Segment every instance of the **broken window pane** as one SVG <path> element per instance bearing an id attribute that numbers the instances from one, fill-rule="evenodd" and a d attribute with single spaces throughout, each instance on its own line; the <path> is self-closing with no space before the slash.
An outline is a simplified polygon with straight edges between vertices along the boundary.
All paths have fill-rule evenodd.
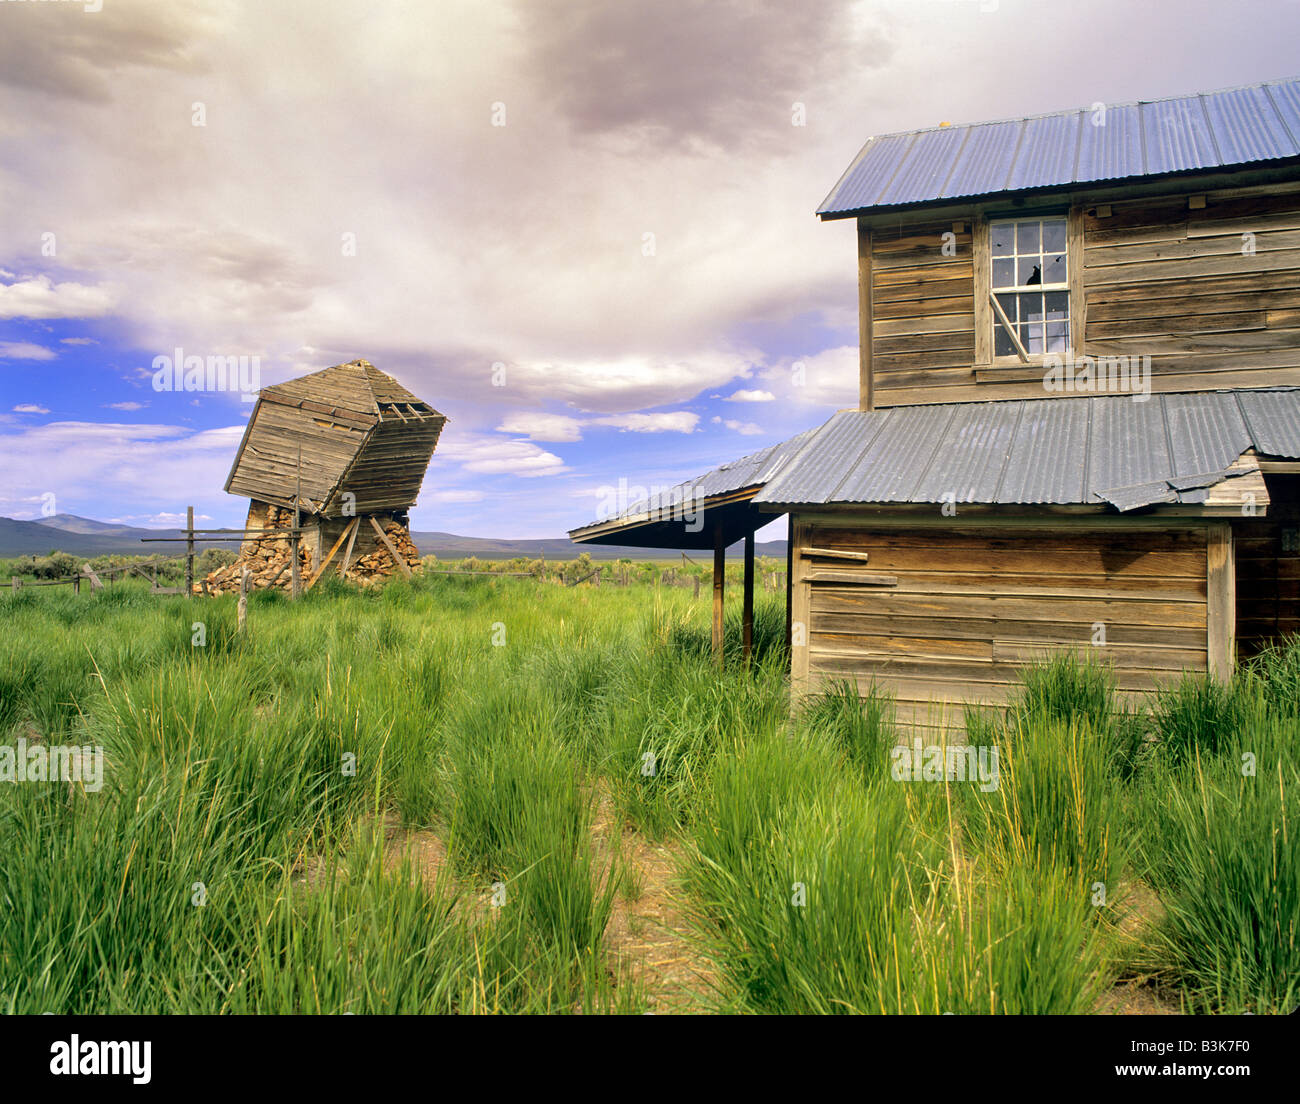
<path id="1" fill-rule="evenodd" d="M 1049 219 L 1042 222 L 1043 239 L 1042 248 L 1044 253 L 1055 253 L 1064 254 L 1066 250 L 1066 219 Z"/>

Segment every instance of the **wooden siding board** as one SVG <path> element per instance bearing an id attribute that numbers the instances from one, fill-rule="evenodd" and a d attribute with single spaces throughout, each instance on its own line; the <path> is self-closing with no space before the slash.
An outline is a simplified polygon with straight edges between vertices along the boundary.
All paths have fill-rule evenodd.
<path id="1" fill-rule="evenodd" d="M 873 683 L 892 694 L 906 710 L 932 708 L 929 699 L 938 698 L 959 715 L 966 702 L 1004 701 L 1027 663 L 1069 650 L 1111 665 L 1120 691 L 1147 692 L 1185 670 L 1204 671 L 1209 663 L 1210 631 L 1207 590 L 1215 584 L 1207 568 L 1210 526 L 1109 525 L 1099 528 L 1042 524 L 1010 531 L 989 523 L 920 530 L 874 526 L 862 519 L 829 525 L 801 519 L 794 524 L 800 546 L 869 553 L 871 570 L 897 576 L 898 585 L 890 588 L 796 580 L 796 618 L 807 621 L 809 636 L 795 691 L 804 694 L 830 679 L 851 678 L 861 686 Z M 1104 645 L 1094 645 L 1096 623 L 1106 626 Z"/>
<path id="2" fill-rule="evenodd" d="M 1070 260 L 1077 282 L 1070 298 L 1073 347 L 1082 354 L 1151 356 L 1154 392 L 1300 384 L 1300 214 L 1300 187 L 1221 189 L 1207 193 L 1206 208 L 1189 210 L 1190 185 L 1160 195 L 1110 199 L 1111 215 L 1101 218 L 1091 200 L 1079 195 L 1071 206 Z M 981 249 L 986 249 L 988 203 L 966 209 L 968 232 L 957 236 L 957 257 L 938 258 L 941 235 L 952 223 L 921 211 L 886 230 L 877 226 L 871 248 L 871 308 L 875 314 L 871 353 L 876 407 L 1070 395 L 1042 389 L 1042 366 L 992 363 L 987 314 L 980 306 L 988 294 Z M 1243 234 L 1252 234 L 1253 251 L 1243 252 Z"/>

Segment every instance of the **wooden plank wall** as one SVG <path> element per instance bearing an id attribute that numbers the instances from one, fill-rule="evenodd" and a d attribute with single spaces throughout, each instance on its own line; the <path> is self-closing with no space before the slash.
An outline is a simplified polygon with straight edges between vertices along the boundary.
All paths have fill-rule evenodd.
<path id="1" fill-rule="evenodd" d="M 1268 475 L 1266 481 L 1271 501 L 1266 518 L 1243 519 L 1234 523 L 1237 598 L 1236 629 L 1239 660 L 1249 658 L 1284 635 L 1300 632 L 1300 475 Z"/>
<path id="2" fill-rule="evenodd" d="M 415 503 L 432 454 L 436 446 L 443 423 L 441 418 L 406 422 L 385 420 L 375 428 L 341 482 L 340 490 L 356 494 L 355 511 L 365 513 L 407 508 Z M 330 511 L 338 510 L 338 503 L 333 503 Z"/>
<path id="3" fill-rule="evenodd" d="M 931 702 L 1006 703 L 1024 663 L 1070 649 L 1114 665 L 1119 690 L 1145 692 L 1182 671 L 1207 669 L 1207 527 L 1193 524 L 1158 528 L 1149 523 L 1097 529 L 1051 526 L 1012 529 L 971 525 L 908 529 L 811 522 L 796 524 L 798 546 L 869 553 L 869 571 L 898 577 L 896 588 L 809 582 L 801 571 L 793 606 L 795 618 L 807 620 L 807 652 L 794 663 L 796 692 L 814 690 L 828 679 L 853 678 L 864 693 L 874 681 L 898 697 L 900 721 L 922 721 L 935 712 Z M 832 566 L 833 561 L 800 556 L 811 568 Z M 1105 645 L 1092 644 L 1097 623 L 1105 626 Z M 960 724 L 959 704 L 949 718 Z"/>
<path id="4" fill-rule="evenodd" d="M 243 452 L 228 488 L 230 493 L 266 501 L 291 502 L 297 485 L 299 449 L 302 458 L 301 487 L 304 498 L 319 504 L 341 477 L 355 457 L 368 428 L 364 423 L 307 412 L 278 403 L 258 402 Z"/>
<path id="5" fill-rule="evenodd" d="M 889 398 L 878 393 L 922 385 L 942 386 L 945 381 L 972 382 L 971 366 L 975 357 L 974 273 L 971 224 L 966 222 L 961 233 L 954 232 L 952 219 L 940 222 L 916 221 L 874 228 L 871 238 L 872 363 L 877 406 Z M 943 255 L 944 233 L 953 233 L 954 256 Z"/>
<path id="6" fill-rule="evenodd" d="M 1190 208 L 1188 194 L 1111 204 L 1111 215 L 1102 218 L 1095 209 L 1084 210 L 1085 352 L 1091 355 L 1151 355 L 1153 373 L 1174 388 L 1266 386 L 1273 368 L 1300 368 L 1300 192 L 1276 195 L 1207 195 L 1204 208 Z M 1242 252 L 1251 233 L 1254 253 Z"/>
<path id="7" fill-rule="evenodd" d="M 1224 189 L 1199 193 L 1188 187 L 1159 196 L 1109 201 L 1105 207 L 1077 196 L 1073 206 L 1082 232 L 1083 355 L 1151 355 L 1154 391 L 1172 391 L 1300 383 L 1300 184 L 1280 184 L 1276 188 Z M 1041 368 L 1000 362 L 995 366 L 975 362 L 975 260 L 971 234 L 959 235 L 956 258 L 940 257 L 941 234 L 953 224 L 919 219 L 872 228 L 874 405 L 879 406 L 986 399 L 1071 397 L 1071 392 L 1044 392 Z M 971 207 L 969 220 L 986 218 L 985 208 Z M 1243 251 L 1246 233 L 1253 234 L 1253 253 Z M 1204 196 L 1204 206 L 1190 206 L 1191 196 Z"/>

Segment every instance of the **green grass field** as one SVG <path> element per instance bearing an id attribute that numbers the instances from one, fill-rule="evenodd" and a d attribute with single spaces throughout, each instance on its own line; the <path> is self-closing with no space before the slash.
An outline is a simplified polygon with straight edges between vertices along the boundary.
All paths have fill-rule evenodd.
<path id="1" fill-rule="evenodd" d="M 0 596 L 0 745 L 90 745 L 105 749 L 102 790 L 61 782 L 0 783 L 0 1010 L 7 1012 L 1121 1012 L 1278 1012 L 1294 1008 L 1300 983 L 1300 824 L 1300 645 L 1267 656 L 1227 687 L 1190 679 L 1138 711 L 1116 708 L 1105 672 L 1064 659 L 1029 672 L 1020 702 L 1004 716 L 971 710 L 965 740 L 998 750 L 998 784 L 895 780 L 890 704 L 833 689 L 790 714 L 781 595 L 759 594 L 754 667 L 738 663 L 738 622 L 729 623 L 726 673 L 709 659 L 708 608 L 686 588 L 558 586 L 529 579 L 429 576 L 364 593 L 327 582 L 299 603 L 255 593 L 245 634 L 236 634 L 235 599 L 156 598 L 142 581 L 75 598 L 64 587 Z"/>

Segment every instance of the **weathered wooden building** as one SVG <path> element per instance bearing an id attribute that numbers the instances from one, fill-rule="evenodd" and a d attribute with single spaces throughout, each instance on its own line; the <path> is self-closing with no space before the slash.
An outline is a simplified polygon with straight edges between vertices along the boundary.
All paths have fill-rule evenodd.
<path id="1" fill-rule="evenodd" d="M 793 440 L 690 481 L 668 497 L 681 501 L 698 488 L 696 539 L 687 543 L 684 522 L 655 502 L 573 532 L 573 539 L 670 546 L 732 541 L 783 513 L 790 517 L 792 682 L 797 693 L 837 677 L 892 691 L 906 716 L 934 712 L 934 703 L 1003 702 L 1025 662 L 1070 648 L 1112 663 L 1121 689 L 1144 692 L 1182 670 L 1228 673 L 1237 658 L 1300 626 L 1295 604 L 1300 584 L 1300 81 L 1290 80 L 1172 99 L 870 138 L 817 213 L 824 220 L 856 221 L 859 306 L 859 405 Z"/>
<path id="2" fill-rule="evenodd" d="M 230 493 L 250 497 L 247 530 L 290 529 L 296 510 L 302 532 L 301 543 L 312 580 L 325 570 L 342 573 L 351 562 L 385 551 L 404 566 L 405 560 L 395 551 L 394 524 L 405 534 L 408 510 L 414 504 L 446 418 L 367 361 L 359 359 L 260 390 L 224 489 Z M 252 556 L 266 541 L 246 543 L 242 553 Z"/>

